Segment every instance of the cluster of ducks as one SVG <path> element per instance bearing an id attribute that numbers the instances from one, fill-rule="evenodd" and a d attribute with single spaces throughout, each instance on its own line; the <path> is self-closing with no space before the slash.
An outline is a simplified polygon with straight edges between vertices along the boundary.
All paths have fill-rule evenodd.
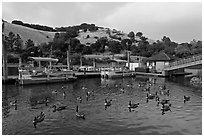
<path id="1" fill-rule="evenodd" d="M 37 127 L 37 123 L 39 123 L 43 121 L 45 117 L 45 116 L 44 112 L 41 112 L 37 117 L 36 115 L 33 121 L 33 124 L 36 129 Z M 65 105 L 56 106 L 55 104 L 50 108 L 53 108 L 53 112 L 65 110 L 68 107 Z M 77 119 L 85 119 L 85 114 L 84 114 L 81 112 L 79 112 L 79 107 L 77 104 L 76 108 L 76 112 L 75 114 Z M 86 92 L 86 99 L 88 102 L 88 100 L 91 95 L 94 96 L 94 90 Z M 47 107 L 49 102 L 48 97 L 46 97 L 45 100 L 39 102 L 42 102 L 37 104 L 45 104 Z M 80 102 L 78 103 L 82 103 L 82 97 L 80 96 L 75 99 L 78 101 Z M 64 99 L 66 98 L 66 94 L 64 90 L 63 91 L 64 87 L 62 86 L 63 93 L 62 94 Z M 53 91 L 52 92 L 52 93 L 57 95 L 58 93 L 59 95 L 59 91 L 55 90 Z M 82 87 L 82 90 L 88 89 L 86 87 Z M 110 104 L 109 102 L 108 104 Z"/>
<path id="2" fill-rule="evenodd" d="M 148 81 L 149 82 L 139 82 L 138 86 L 139 88 L 143 87 L 143 89 L 146 93 L 147 91 L 146 98 L 146 102 L 147 104 L 150 100 L 154 100 L 157 102 L 157 106 L 159 106 L 161 103 L 161 107 L 162 115 L 166 113 L 164 112 L 171 111 L 171 106 L 172 106 L 169 99 L 160 99 L 161 96 L 170 96 L 170 90 L 168 90 L 167 91 L 165 83 L 163 86 L 159 86 L 159 88 L 158 92 L 152 93 L 150 91 L 152 85 L 156 84 L 157 83 L 152 83 Z M 33 124 L 36 129 L 37 127 L 37 123 L 38 123 L 42 122 L 45 118 L 45 113 L 43 112 L 42 111 L 39 115 L 34 117 Z M 131 112 L 135 110 L 135 109 L 139 107 L 140 103 L 134 103 L 130 100 L 128 104 L 128 108 L 129 112 Z M 79 107 L 77 104 L 76 108 L 76 112 L 75 114 L 77 119 L 85 119 L 85 114 L 79 112 Z M 53 112 L 65 110 L 68 107 L 64 105 L 58 106 L 56 106 L 55 104 L 51 107 L 53 108 Z M 112 99 L 108 100 L 107 97 L 104 101 L 104 104 L 105 110 L 109 107 L 110 107 L 112 103 Z M 90 97 L 90 96 L 94 96 L 94 90 L 86 92 L 86 100 L 88 101 Z M 45 104 L 47 107 L 49 102 L 48 97 L 47 97 L 42 101 L 37 103 L 44 104 Z M 190 100 L 190 97 L 188 96 L 184 96 L 183 100 L 184 102 L 185 103 Z M 12 101 L 12 105 L 15 106 L 15 110 L 17 110 L 17 101 L 16 99 L 13 103 Z M 80 96 L 75 99 L 80 103 L 82 103 L 82 97 Z M 66 98 L 66 94 L 64 90 L 63 91 L 64 87 L 62 85 L 63 94 L 62 92 L 63 98 Z M 60 92 L 56 90 L 51 93 L 58 95 L 57 94 Z M 120 90 L 123 93 L 125 93 L 125 90 L 123 86 Z M 128 85 L 127 86 L 127 87 L 131 87 L 134 85 L 132 84 Z M 86 90 L 87 89 L 86 87 L 82 87 L 82 90 Z M 117 87 L 121 86 L 122 85 L 117 85 Z M 107 87 L 107 86 L 108 85 L 104 86 Z"/>

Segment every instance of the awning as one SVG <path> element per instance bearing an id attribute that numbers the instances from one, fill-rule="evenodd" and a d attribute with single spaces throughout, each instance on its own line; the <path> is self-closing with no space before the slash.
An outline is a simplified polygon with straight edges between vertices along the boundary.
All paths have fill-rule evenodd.
<path id="1" fill-rule="evenodd" d="M 40 61 L 54 62 L 58 62 L 58 59 L 51 58 L 41 57 L 29 57 L 29 58 L 39 62 Z"/>
<path id="2" fill-rule="evenodd" d="M 126 60 L 114 59 L 109 60 L 112 62 L 124 63 L 128 63 L 127 62 Z"/>

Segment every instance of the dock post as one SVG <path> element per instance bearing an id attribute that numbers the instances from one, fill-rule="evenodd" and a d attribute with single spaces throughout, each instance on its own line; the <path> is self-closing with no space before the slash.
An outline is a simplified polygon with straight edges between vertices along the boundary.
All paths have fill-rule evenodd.
<path id="1" fill-rule="evenodd" d="M 7 61 L 7 48 L 5 44 L 5 40 L 4 27 L 4 21 L 2 24 L 2 35 L 3 33 L 2 42 L 2 49 L 3 53 L 2 51 L 3 55 L 3 71 L 4 83 L 8 80 L 8 76 Z"/>

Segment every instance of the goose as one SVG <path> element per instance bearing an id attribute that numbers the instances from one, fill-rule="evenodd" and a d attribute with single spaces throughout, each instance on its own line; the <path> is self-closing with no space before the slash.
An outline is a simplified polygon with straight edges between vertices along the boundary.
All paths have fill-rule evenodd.
<path id="1" fill-rule="evenodd" d="M 63 93 L 63 98 L 67 97 L 66 96 L 65 90 Z"/>
<path id="2" fill-rule="evenodd" d="M 76 99 L 81 103 L 82 101 L 82 97 L 81 96 Z"/>
<path id="3" fill-rule="evenodd" d="M 162 90 L 166 90 L 166 84 L 162 85 L 164 86 L 160 86 L 158 87 Z"/>
<path id="4" fill-rule="evenodd" d="M 41 112 L 40 115 L 36 116 L 35 117 L 33 121 L 33 124 L 36 129 L 37 127 L 37 123 L 39 123 L 43 121 L 45 117 L 45 116 L 44 112 Z"/>
<path id="5" fill-rule="evenodd" d="M 85 114 L 79 113 L 78 110 L 79 112 L 78 104 L 76 107 L 76 117 L 78 118 L 85 119 Z"/>
<path id="6" fill-rule="evenodd" d="M 120 91 L 124 93 L 125 92 L 124 88 L 121 88 Z"/>
<path id="7" fill-rule="evenodd" d="M 128 104 L 129 112 L 131 112 L 131 109 L 137 108 L 139 105 L 139 103 L 134 104 L 133 105 L 131 101 L 129 101 L 129 106 Z"/>
<path id="8" fill-rule="evenodd" d="M 162 115 L 163 115 L 165 111 L 171 111 L 170 106 L 171 108 L 171 104 L 167 104 L 169 105 L 162 105 L 161 109 L 162 111 Z"/>
<path id="9" fill-rule="evenodd" d="M 66 109 L 67 106 L 61 106 L 57 107 L 56 105 L 51 106 L 54 108 L 53 112 L 60 111 Z"/>
<path id="10" fill-rule="evenodd" d="M 15 107 L 15 110 L 17 110 L 17 100 L 13 101 L 15 102 L 10 102 L 10 105 Z"/>
<path id="11" fill-rule="evenodd" d="M 185 96 L 184 94 L 184 103 L 190 100 L 190 97 L 189 96 Z"/>
<path id="12" fill-rule="evenodd" d="M 56 90 L 52 91 L 53 94 L 57 94 L 58 92 L 59 91 Z"/>
<path id="13" fill-rule="evenodd" d="M 105 109 L 110 106 L 111 106 L 112 99 L 108 101 L 107 100 L 106 98 L 105 100 L 105 104 L 104 102 Z"/>
<path id="14" fill-rule="evenodd" d="M 155 98 L 155 94 L 147 93 L 147 97 L 145 98 L 150 99 L 154 99 Z"/>
<path id="15" fill-rule="evenodd" d="M 83 90 L 87 89 L 87 88 L 83 86 L 82 88 Z"/>

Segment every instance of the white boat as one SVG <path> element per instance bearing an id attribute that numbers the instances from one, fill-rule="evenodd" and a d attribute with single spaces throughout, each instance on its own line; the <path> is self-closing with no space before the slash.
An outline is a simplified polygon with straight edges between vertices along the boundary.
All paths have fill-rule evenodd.
<path id="1" fill-rule="evenodd" d="M 101 70 L 101 77 L 104 78 L 120 78 L 127 77 L 131 77 L 135 76 L 135 73 L 133 71 L 123 70 L 120 68 L 108 68 Z"/>
<path id="2" fill-rule="evenodd" d="M 34 67 L 23 68 L 19 68 L 19 76 L 18 80 L 20 85 L 37 84 L 47 83 L 60 82 L 69 82 L 76 81 L 77 77 L 75 77 L 73 72 L 68 70 L 61 70 L 51 69 L 51 62 L 50 64 L 50 68 L 44 68 L 39 65 L 39 67 L 38 68 Z M 40 64 L 40 63 L 41 61 L 56 62 L 58 61 L 58 59 L 48 58 L 34 57 L 30 57 L 36 61 Z"/>

